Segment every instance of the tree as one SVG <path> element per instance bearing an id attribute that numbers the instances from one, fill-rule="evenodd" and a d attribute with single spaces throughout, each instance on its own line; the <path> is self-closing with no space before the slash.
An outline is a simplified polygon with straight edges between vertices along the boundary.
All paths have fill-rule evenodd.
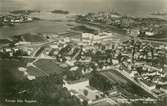
<path id="1" fill-rule="evenodd" d="M 89 79 L 89 84 L 97 89 L 98 89 L 104 92 L 105 91 L 110 90 L 112 87 L 112 83 L 109 81 L 107 81 L 109 80 L 97 72 L 95 71 L 96 72 L 92 72 L 91 75 Z"/>
<path id="2" fill-rule="evenodd" d="M 89 101 L 85 100 L 82 102 L 83 106 L 88 106 L 88 102 Z"/>
<path id="3" fill-rule="evenodd" d="M 88 90 L 85 89 L 83 92 L 83 93 L 86 97 L 88 94 Z"/>

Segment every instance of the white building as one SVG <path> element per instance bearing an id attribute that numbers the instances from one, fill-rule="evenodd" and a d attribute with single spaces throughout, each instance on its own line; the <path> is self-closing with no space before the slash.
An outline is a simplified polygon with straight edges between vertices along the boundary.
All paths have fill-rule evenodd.
<path id="1" fill-rule="evenodd" d="M 112 33 L 102 32 L 103 33 L 98 33 L 100 34 L 96 35 L 89 33 L 82 33 L 82 42 L 85 44 L 90 45 L 94 43 L 99 43 L 110 40 L 111 36 L 112 38 Z"/>
<path id="2" fill-rule="evenodd" d="M 32 21 L 34 20 L 30 17 L 27 17 L 27 21 Z"/>
<path id="3" fill-rule="evenodd" d="M 153 36 L 155 34 L 152 32 L 146 32 L 144 33 L 148 36 Z"/>
<path id="4" fill-rule="evenodd" d="M 91 45 L 93 41 L 95 35 L 90 33 L 82 33 L 82 38 L 81 38 L 83 43 L 89 45 Z"/>

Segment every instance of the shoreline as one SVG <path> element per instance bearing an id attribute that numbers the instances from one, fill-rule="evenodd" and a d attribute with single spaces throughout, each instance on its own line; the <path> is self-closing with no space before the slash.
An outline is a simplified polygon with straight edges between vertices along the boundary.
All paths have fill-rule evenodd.
<path id="1" fill-rule="evenodd" d="M 126 30 L 119 29 L 118 27 L 112 26 L 110 25 L 106 26 L 108 25 L 104 26 L 106 25 L 101 25 L 97 23 L 86 22 L 82 21 L 76 21 L 76 22 L 87 25 L 90 26 L 88 25 L 96 27 L 101 28 L 105 31 L 105 29 L 106 29 L 112 32 L 113 30 L 114 33 L 123 34 L 123 35 L 128 37 L 129 36 L 126 32 Z M 157 41 L 158 42 L 167 43 L 167 37 L 160 37 L 162 38 L 154 37 L 146 37 L 148 38 L 143 38 L 143 40 Z M 107 29 L 110 28 L 112 29 Z"/>
<path id="2" fill-rule="evenodd" d="M 38 10 L 12 10 L 14 11 L 10 11 L 9 13 L 19 15 L 17 14 L 22 14 L 22 15 L 26 14 L 29 15 L 33 13 L 40 13 L 40 11 Z"/>

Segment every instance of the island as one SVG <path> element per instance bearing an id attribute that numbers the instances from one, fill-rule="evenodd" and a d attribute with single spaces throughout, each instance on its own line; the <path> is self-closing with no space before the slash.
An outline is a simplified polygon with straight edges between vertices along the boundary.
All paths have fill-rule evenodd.
<path id="1" fill-rule="evenodd" d="M 69 14 L 69 11 L 63 10 L 54 10 L 52 11 L 51 12 L 51 13 L 62 14 Z"/>
<path id="2" fill-rule="evenodd" d="M 41 19 L 37 17 L 32 17 L 28 15 L 6 15 L 4 16 L 0 16 L 0 27 L 5 26 L 15 26 L 15 24 L 27 23 L 39 20 Z"/>

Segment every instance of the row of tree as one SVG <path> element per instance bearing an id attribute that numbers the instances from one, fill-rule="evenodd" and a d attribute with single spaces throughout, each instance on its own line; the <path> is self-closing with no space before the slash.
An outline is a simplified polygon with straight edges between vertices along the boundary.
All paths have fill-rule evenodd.
<path id="1" fill-rule="evenodd" d="M 6 99 L 15 100 L 19 99 L 24 101 L 25 100 L 37 100 L 37 103 L 44 104 L 56 104 L 56 106 L 81 106 L 86 105 L 87 102 L 84 101 L 82 104 L 80 101 L 76 96 L 72 96 L 68 90 L 67 88 L 63 87 L 64 82 L 63 81 L 62 76 L 58 75 L 53 75 L 36 78 L 35 80 L 28 80 L 25 78 L 21 80 L 16 80 L 15 76 L 14 78 L 10 71 L 8 71 L 4 70 L 3 73 L 1 69 L 1 76 L 2 74 L 0 81 L 0 87 L 1 85 L 0 92 L 0 96 L 3 102 Z"/>

